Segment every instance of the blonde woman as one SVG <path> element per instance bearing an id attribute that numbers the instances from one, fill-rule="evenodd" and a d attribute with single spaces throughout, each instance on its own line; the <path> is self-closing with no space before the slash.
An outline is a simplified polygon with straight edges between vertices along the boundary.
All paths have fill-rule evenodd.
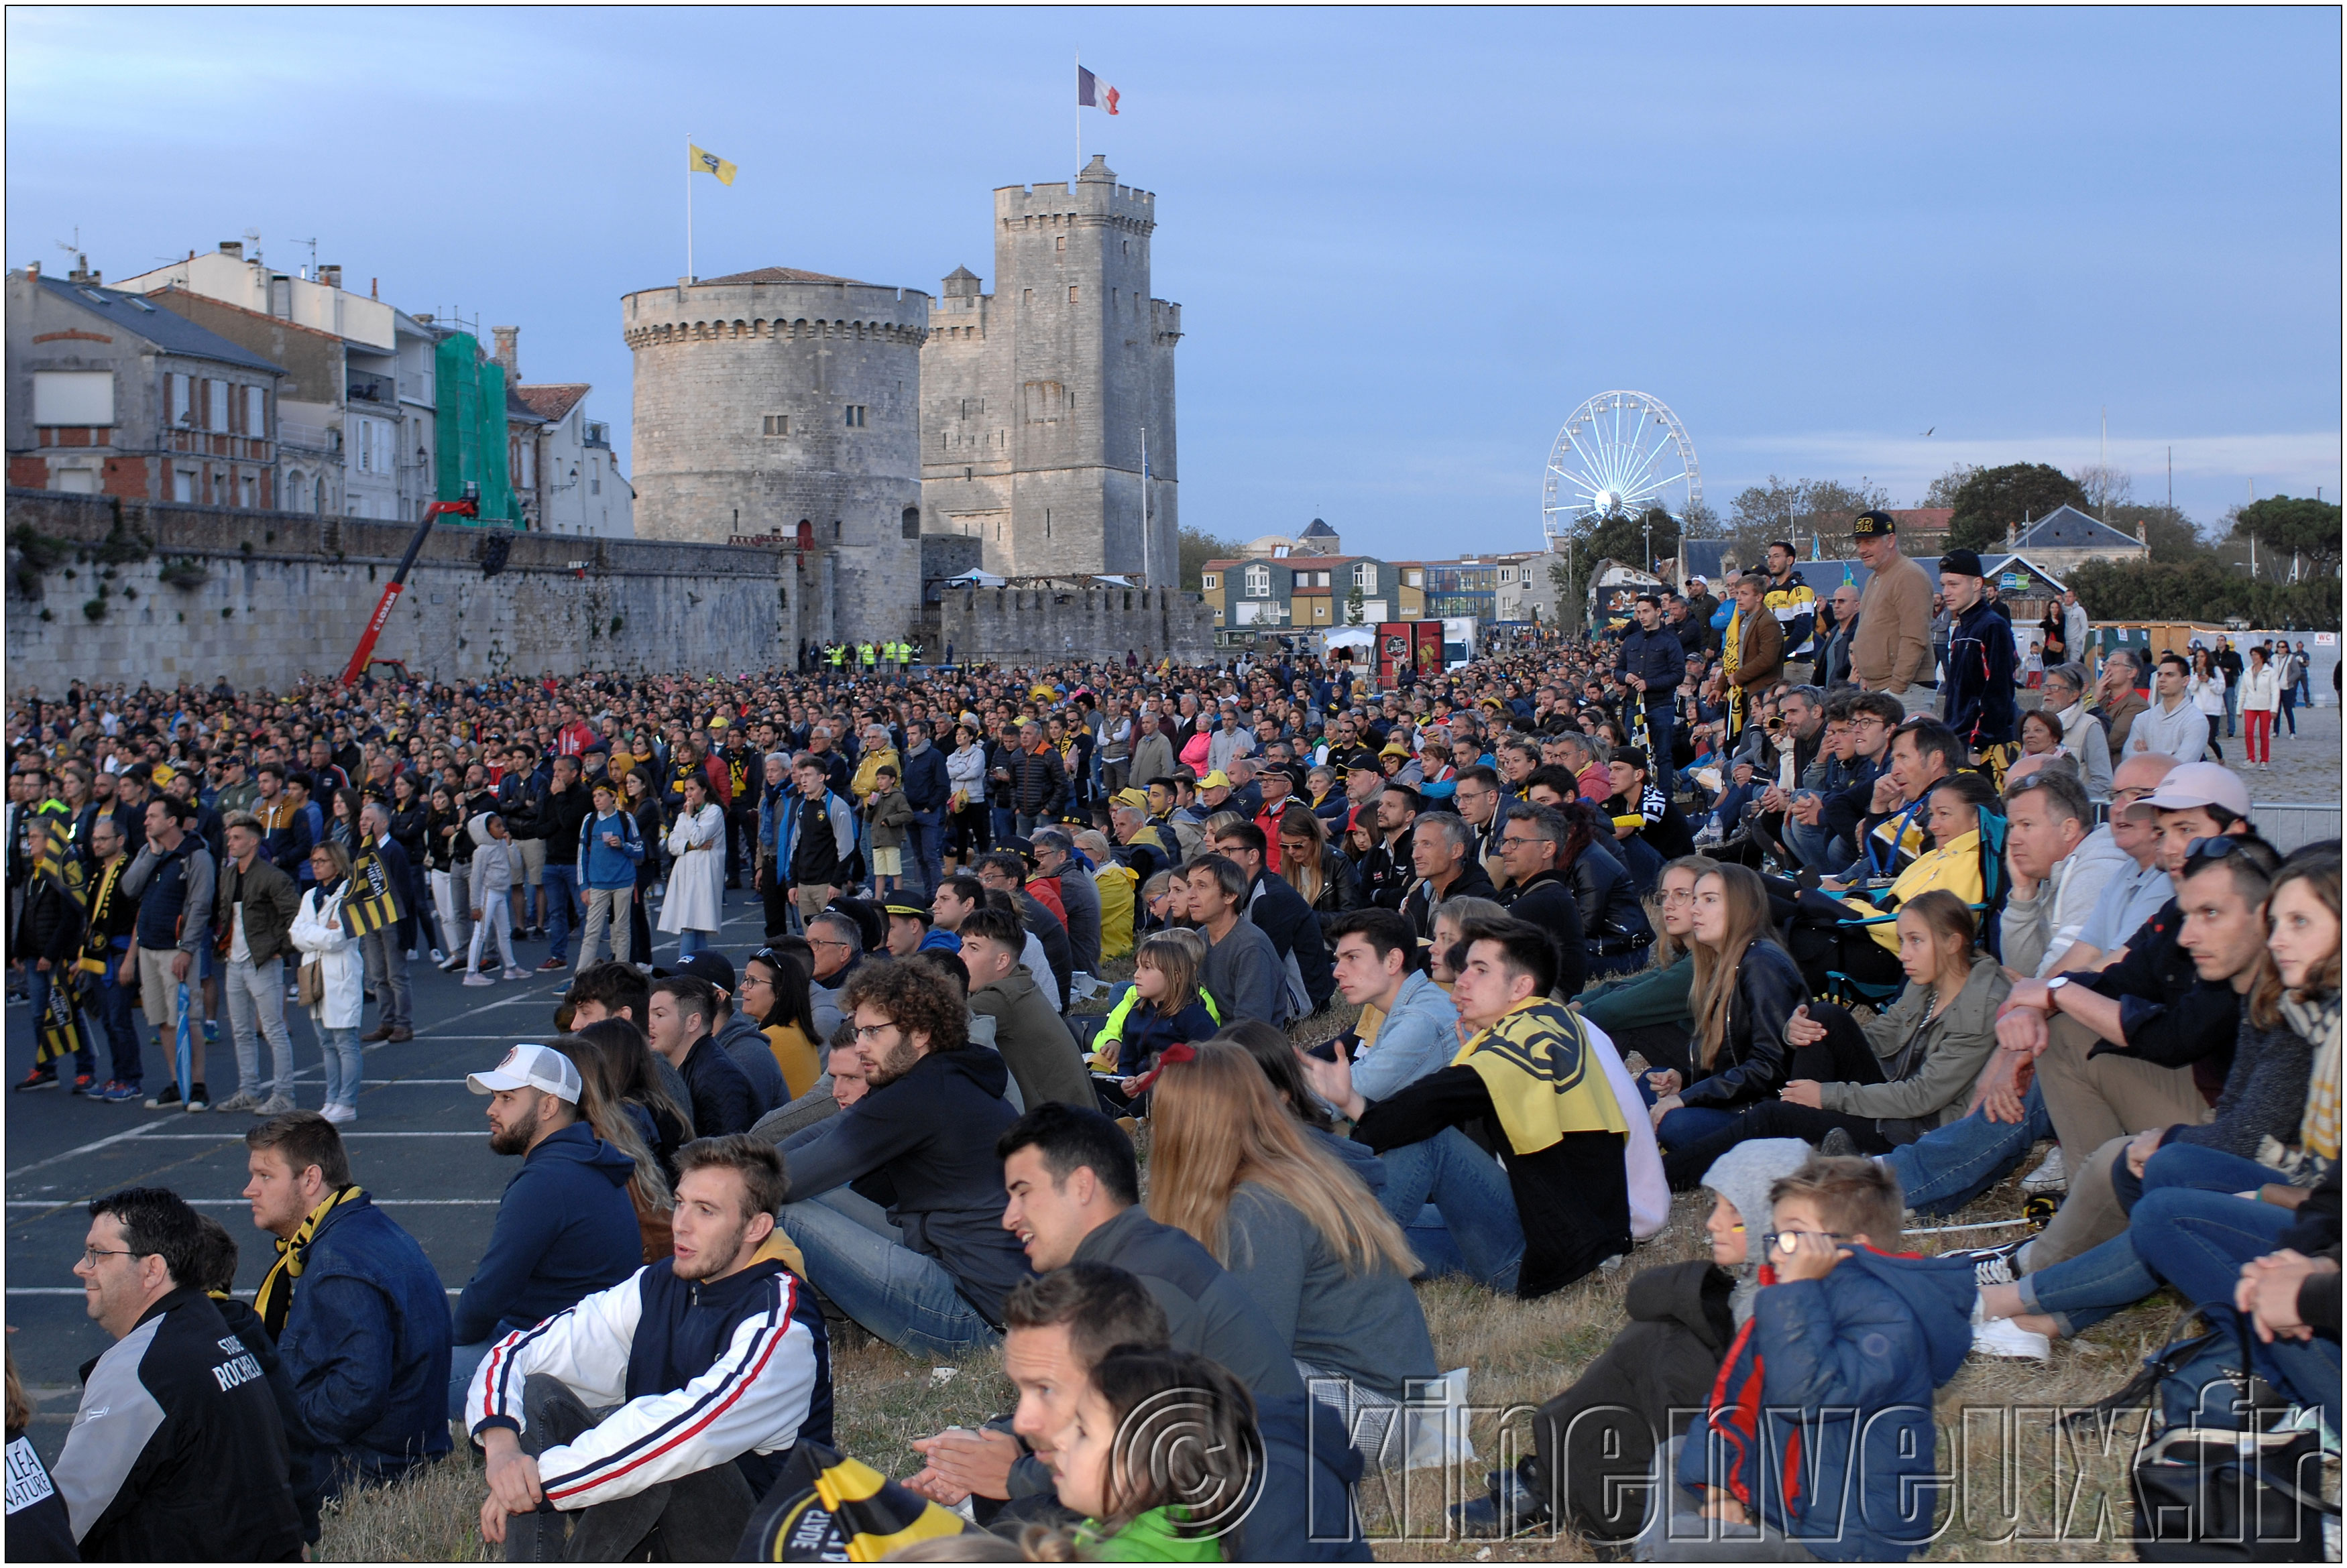
<path id="1" fill-rule="evenodd" d="M 1228 1042 L 1212 1042 L 1169 1054 L 1154 1083 L 1149 1208 L 1152 1217 L 1191 1233 L 1222 1262 L 1270 1319 L 1307 1377 L 1340 1378 L 1390 1400 L 1402 1399 L 1406 1380 L 1431 1379 L 1436 1370 L 1430 1336 L 1409 1281 L 1419 1267 L 1399 1226 L 1355 1176 L 1310 1143 L 1247 1051 Z"/>
<path id="2" fill-rule="evenodd" d="M 1788 1077 L 1789 1052 L 1784 1031 L 1792 1013 L 1809 1001 L 1808 988 L 1791 957 L 1776 941 L 1768 892 L 1758 874 L 1740 865 L 1724 865 L 1698 878 L 1690 927 L 1693 942 L 1690 1002 L 1694 1023 L 1694 1082 L 1669 1069 L 1649 1074 L 1645 1088 L 1657 1097 L 1649 1109 L 1659 1140 L 1666 1150 L 1689 1146 L 1733 1124 L 1744 1108 L 1777 1095 Z"/>
<path id="3" fill-rule="evenodd" d="M 316 968 L 315 999 L 307 1008 L 321 1042 L 325 1080 L 323 1117 L 339 1125 L 354 1121 L 364 1062 L 358 1035 L 364 1003 L 364 973 L 358 942 L 344 927 L 342 910 L 353 861 L 345 847 L 331 840 L 313 846 L 309 862 L 316 884 L 304 892 L 288 937 L 302 956 L 298 976 Z"/>
<path id="4" fill-rule="evenodd" d="M 1696 886 L 1703 876 L 1717 869 L 1719 863 L 1698 854 L 1667 863 L 1648 904 L 1649 918 L 1657 933 L 1645 969 L 1635 975 L 1604 983 L 1575 998 L 1575 1007 L 1584 1019 L 1601 1028 L 1624 1054 L 1637 1050 L 1654 1067 L 1676 1069 L 1684 1079 L 1693 1076 L 1689 1049 L 1693 968 L 1693 922 Z"/>

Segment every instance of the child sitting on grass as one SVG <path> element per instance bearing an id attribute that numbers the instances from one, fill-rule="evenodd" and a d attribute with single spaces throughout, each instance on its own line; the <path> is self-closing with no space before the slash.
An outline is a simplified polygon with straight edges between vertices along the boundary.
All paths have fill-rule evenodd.
<path id="1" fill-rule="evenodd" d="M 1112 1115 L 1143 1114 L 1133 1104 L 1134 1083 L 1154 1066 L 1158 1054 L 1169 1044 L 1195 1043 L 1213 1037 L 1221 1025 L 1214 1006 L 1197 981 L 1204 956 L 1204 942 L 1194 931 L 1174 929 L 1146 936 L 1136 952 L 1133 984 L 1111 1012 L 1098 1033 L 1091 1064 L 1094 1072 L 1117 1074 L 1116 1083 L 1096 1078 L 1105 1110 Z"/>
<path id="2" fill-rule="evenodd" d="M 1128 1346 L 1114 1349 L 1095 1364 L 1042 1459 L 1054 1478 L 1059 1503 L 1085 1518 L 1072 1532 L 1075 1553 L 1083 1560 L 1109 1562 L 1224 1562 L 1222 1535 L 1194 1532 L 1225 1528 L 1247 1505 L 1246 1492 L 1262 1473 L 1262 1449 L 1252 1397 L 1222 1366 L 1194 1354 Z"/>
<path id="3" fill-rule="evenodd" d="M 1903 1561 L 1931 1543 L 1937 1499 L 1932 1394 L 1961 1368 L 1971 1345 L 1971 1290 L 1959 1273 L 1886 1250 L 1899 1242 L 1903 1204 L 1895 1176 L 1870 1159 L 1816 1157 L 1771 1187 L 1772 1229 L 1758 1239 L 1761 1289 L 1723 1364 L 1705 1420 L 1672 1444 L 1672 1484 L 1654 1497 L 1635 1553 L 1640 1561 Z"/>

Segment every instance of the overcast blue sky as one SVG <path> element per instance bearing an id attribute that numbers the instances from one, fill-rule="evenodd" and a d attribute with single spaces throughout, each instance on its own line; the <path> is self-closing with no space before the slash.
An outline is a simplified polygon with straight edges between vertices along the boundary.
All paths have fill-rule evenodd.
<path id="1" fill-rule="evenodd" d="M 1669 402 L 1691 432 L 1715 506 L 1768 475 L 1876 479 L 1906 504 L 1953 461 L 2093 463 L 2106 408 L 2112 460 L 2157 499 L 2172 444 L 2177 500 L 2205 524 L 2250 493 L 2338 494 L 2341 481 L 2341 15 L 2332 8 L 1618 11 L 17 9 L 8 12 L 7 260 L 60 266 L 72 232 L 110 279 L 257 229 L 271 263 L 336 262 L 406 309 L 521 324 L 525 379 L 592 381 L 594 412 L 627 431 L 630 386 L 619 296 L 681 274 L 685 136 L 738 163 L 737 184 L 698 188 L 700 273 L 779 263 L 928 290 L 963 262 L 992 280 L 991 188 L 1069 177 L 1076 161 L 1075 53 L 1122 92 L 1121 116 L 1085 115 L 1083 148 L 1158 197 L 1154 291 L 1184 306 L 1179 374 L 1183 520 L 1237 538 L 1329 519 L 1353 546 L 1396 557 L 1454 547 L 1532 546 L 1546 453 L 1573 405 L 1606 388 L 1639 388 Z"/>

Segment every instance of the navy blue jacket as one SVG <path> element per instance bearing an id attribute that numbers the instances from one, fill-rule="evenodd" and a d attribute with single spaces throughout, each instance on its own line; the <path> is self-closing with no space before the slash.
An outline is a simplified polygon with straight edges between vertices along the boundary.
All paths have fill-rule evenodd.
<path id="1" fill-rule="evenodd" d="M 1685 677 L 1684 663 L 1686 652 L 1673 631 L 1662 627 L 1651 632 L 1634 626 L 1621 640 L 1614 667 L 1624 676 L 1637 676 L 1648 683 L 1643 695 L 1647 707 L 1667 707 Z"/>
<path id="2" fill-rule="evenodd" d="M 704 1036 L 692 1048 L 680 1070 L 692 1094 L 691 1110 L 697 1136 L 707 1137 L 748 1131 L 758 1118 L 757 1097 L 750 1080 L 723 1046 L 712 1037 Z"/>
<path id="3" fill-rule="evenodd" d="M 1286 881 L 1261 871 L 1257 875 L 1245 911 L 1250 920 L 1269 937 L 1283 960 L 1293 957 L 1315 1013 L 1327 1005 L 1334 991 L 1333 961 L 1317 914 Z"/>
<path id="4" fill-rule="evenodd" d="M 1984 599 L 1976 603 L 1952 625 L 1942 690 L 1945 723 L 1963 743 L 1974 750 L 2016 738 L 2018 717 L 2014 688 L 2014 647 L 2011 624 L 2002 613 Z"/>
<path id="5" fill-rule="evenodd" d="M 529 1151 L 504 1191 L 497 1220 L 482 1258 L 453 1309 L 455 1342 L 473 1345 L 550 1317 L 590 1293 L 615 1285 L 642 1265 L 642 1237 L 626 1185 L 635 1169 L 632 1159 L 602 1140 L 584 1123 L 575 1123 L 550 1135 Z"/>
<path id="6" fill-rule="evenodd" d="M 279 1352 L 293 1380 L 301 1412 L 331 1466 L 347 1465 L 368 1479 L 395 1475 L 421 1461 L 449 1452 L 447 1391 L 450 1365 L 450 1319 L 442 1283 L 416 1241 L 363 1195 L 331 1210 L 309 1247 L 279 1340 Z"/>
<path id="7" fill-rule="evenodd" d="M 918 754 L 903 755 L 901 785 L 909 805 L 917 812 L 941 811 L 949 801 L 951 791 L 945 758 L 933 740 L 923 747 Z"/>

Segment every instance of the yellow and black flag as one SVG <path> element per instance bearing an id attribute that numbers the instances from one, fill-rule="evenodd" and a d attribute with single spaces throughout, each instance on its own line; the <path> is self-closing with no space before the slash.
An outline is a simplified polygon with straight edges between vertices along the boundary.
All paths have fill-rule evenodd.
<path id="1" fill-rule="evenodd" d="M 344 924 L 354 936 L 363 936 L 398 925 L 407 918 L 403 891 L 380 855 L 371 850 L 354 862 L 343 907 Z"/>
<path id="2" fill-rule="evenodd" d="M 737 172 L 736 165 L 698 147 L 689 144 L 689 167 L 692 171 L 712 173 L 721 183 L 730 187 Z"/>
<path id="3" fill-rule="evenodd" d="M 46 814 L 28 822 L 24 830 L 31 859 L 31 877 L 49 883 L 79 918 L 85 918 L 88 899 L 86 868 L 70 842 L 71 819 Z M 80 964 L 60 964 L 51 968 L 45 1008 L 37 1023 L 36 1066 L 45 1066 L 60 1058 L 83 1051 L 85 1038 L 78 1011 L 82 1005 Z"/>
<path id="4" fill-rule="evenodd" d="M 963 1533 L 967 1526 L 961 1517 L 856 1461 L 803 1439 L 746 1529 L 736 1560 L 774 1563 L 876 1563 L 916 1542 Z"/>

